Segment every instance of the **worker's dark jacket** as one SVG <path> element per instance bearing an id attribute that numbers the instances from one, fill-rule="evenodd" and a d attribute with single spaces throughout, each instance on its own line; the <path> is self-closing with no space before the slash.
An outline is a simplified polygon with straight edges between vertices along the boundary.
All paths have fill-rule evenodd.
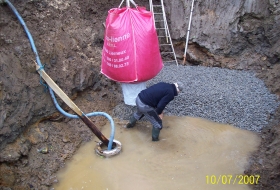
<path id="1" fill-rule="evenodd" d="M 175 98 L 173 97 L 178 95 L 175 84 L 171 84 L 162 82 L 160 82 L 146 89 L 141 91 L 138 96 L 139 96 L 140 100 L 145 104 L 155 108 L 157 113 L 160 115 L 168 103 L 174 99 Z"/>

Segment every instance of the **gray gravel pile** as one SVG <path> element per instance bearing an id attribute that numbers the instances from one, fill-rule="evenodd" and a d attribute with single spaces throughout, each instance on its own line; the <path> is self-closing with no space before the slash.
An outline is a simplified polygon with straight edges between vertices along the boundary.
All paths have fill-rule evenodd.
<path id="1" fill-rule="evenodd" d="M 277 99 L 277 96 L 269 92 L 262 80 L 255 77 L 253 73 L 248 72 L 218 68 L 214 68 L 198 66 L 178 66 L 174 65 L 165 65 L 162 71 L 154 78 L 147 82 L 147 87 L 158 82 L 167 82 L 172 83 L 178 81 L 184 83 L 184 91 L 177 96 L 173 101 L 169 103 L 164 111 L 165 115 L 188 116 L 199 117 L 211 120 L 217 122 L 229 124 L 240 128 L 258 132 L 266 125 L 280 103 Z M 127 106 L 123 104 L 116 107 L 114 111 L 116 117 L 127 119 L 127 116 L 135 110 L 135 107 Z"/>

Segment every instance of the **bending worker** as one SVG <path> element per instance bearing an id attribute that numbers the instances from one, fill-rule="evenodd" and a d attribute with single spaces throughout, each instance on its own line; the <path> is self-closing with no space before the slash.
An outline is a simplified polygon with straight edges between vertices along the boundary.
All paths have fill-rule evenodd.
<path id="1" fill-rule="evenodd" d="M 139 120 L 145 115 L 147 119 L 151 122 L 153 126 L 152 131 L 152 141 L 158 141 L 159 139 L 159 134 L 162 127 L 163 111 L 168 103 L 171 102 L 177 94 L 183 90 L 183 84 L 180 82 L 175 83 L 171 84 L 163 82 L 160 82 L 140 92 L 137 97 L 136 100 L 137 111 L 133 114 L 130 117 L 129 122 L 126 126 L 126 128 L 130 128 L 134 127 L 137 121 L 138 120 Z"/>

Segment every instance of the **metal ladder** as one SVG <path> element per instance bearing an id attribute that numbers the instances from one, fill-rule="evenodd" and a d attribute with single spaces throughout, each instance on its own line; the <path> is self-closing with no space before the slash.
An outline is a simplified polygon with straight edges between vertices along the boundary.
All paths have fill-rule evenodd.
<path id="1" fill-rule="evenodd" d="M 178 62 L 176 56 L 173 45 L 168 26 L 167 22 L 166 17 L 163 0 L 160 0 L 160 4 L 153 4 L 153 0 L 149 0 L 150 8 L 150 10 L 153 14 L 155 25 L 157 31 L 160 49 L 161 55 L 163 62 L 173 62 L 175 61 L 178 67 Z"/>

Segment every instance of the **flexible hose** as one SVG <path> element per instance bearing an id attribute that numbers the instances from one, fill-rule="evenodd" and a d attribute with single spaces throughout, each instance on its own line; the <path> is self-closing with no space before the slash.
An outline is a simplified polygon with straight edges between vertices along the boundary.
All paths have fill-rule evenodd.
<path id="1" fill-rule="evenodd" d="M 9 6 L 12 10 L 20 22 L 24 29 L 27 35 L 31 45 L 33 51 L 36 57 L 36 62 L 43 70 L 43 65 L 42 65 L 33 39 L 24 21 L 16 9 L 11 3 L 9 0 L 4 0 Z M 92 112 L 90 113 L 84 114 L 89 117 L 94 116 L 104 116 L 110 121 L 111 127 L 111 133 L 108 146 L 108 150 L 111 150 L 114 138 L 115 129 L 113 120 L 111 116 L 104 112 Z M 48 87 L 50 94 L 54 103 L 56 107 L 59 111 L 62 114 L 67 117 L 75 119 L 79 118 L 79 116 L 77 115 L 70 114 L 64 111 L 60 106 L 57 101 L 53 91 L 50 87 Z"/>

